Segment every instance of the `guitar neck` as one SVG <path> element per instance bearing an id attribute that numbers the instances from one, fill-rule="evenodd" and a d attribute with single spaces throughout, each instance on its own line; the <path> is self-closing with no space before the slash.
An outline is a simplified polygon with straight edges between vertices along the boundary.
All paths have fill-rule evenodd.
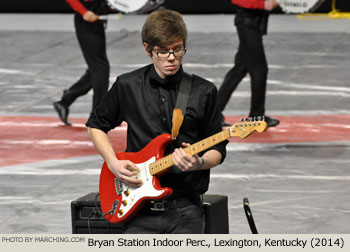
<path id="1" fill-rule="evenodd" d="M 224 130 L 211 136 L 191 145 L 188 147 L 184 148 L 184 151 L 188 154 L 192 156 L 210 148 L 225 140 L 229 139 L 231 137 L 230 130 L 231 129 L 226 129 Z M 170 154 L 150 164 L 150 167 L 149 165 L 151 175 L 158 175 L 165 172 L 165 171 L 173 165 L 174 165 L 172 158 L 172 154 Z"/>

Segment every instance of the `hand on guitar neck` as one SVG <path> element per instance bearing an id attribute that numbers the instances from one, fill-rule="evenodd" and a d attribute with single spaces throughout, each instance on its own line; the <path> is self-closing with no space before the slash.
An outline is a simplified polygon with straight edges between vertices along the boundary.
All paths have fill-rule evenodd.
<path id="1" fill-rule="evenodd" d="M 183 143 L 183 148 L 177 148 L 172 155 L 172 159 L 174 163 L 174 165 L 178 167 L 181 171 L 185 172 L 199 170 L 204 169 L 208 169 L 217 165 L 220 163 L 222 157 L 220 153 L 221 152 L 219 152 L 215 150 L 210 150 L 205 153 L 202 157 L 200 157 L 196 154 L 192 155 L 190 151 L 191 145 L 187 143 Z"/>
<path id="2" fill-rule="evenodd" d="M 180 170 L 184 172 L 192 170 L 199 170 L 200 168 L 201 163 L 201 159 L 197 154 L 193 156 L 191 156 L 187 153 L 185 152 L 183 148 L 176 148 L 172 156 L 172 160 L 173 160 L 175 166 L 177 166 Z M 183 147 L 185 148 L 190 146 L 190 144 L 186 143 L 182 143 Z"/>

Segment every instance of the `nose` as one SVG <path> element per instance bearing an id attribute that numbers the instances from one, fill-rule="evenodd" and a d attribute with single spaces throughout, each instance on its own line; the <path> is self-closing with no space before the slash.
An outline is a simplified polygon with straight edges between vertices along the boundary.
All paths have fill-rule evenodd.
<path id="1" fill-rule="evenodd" d="M 169 51 L 168 61 L 169 60 L 174 60 L 176 58 L 174 52 L 175 51 Z"/>

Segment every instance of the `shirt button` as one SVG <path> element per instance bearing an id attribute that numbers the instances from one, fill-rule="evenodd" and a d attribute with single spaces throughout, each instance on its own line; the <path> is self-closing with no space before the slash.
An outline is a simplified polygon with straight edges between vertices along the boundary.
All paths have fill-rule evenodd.
<path id="1" fill-rule="evenodd" d="M 166 98 L 165 97 L 161 97 L 161 101 L 164 102 L 166 101 Z"/>
<path id="2" fill-rule="evenodd" d="M 166 118 L 163 116 L 162 115 L 161 120 L 162 122 L 166 122 Z"/>

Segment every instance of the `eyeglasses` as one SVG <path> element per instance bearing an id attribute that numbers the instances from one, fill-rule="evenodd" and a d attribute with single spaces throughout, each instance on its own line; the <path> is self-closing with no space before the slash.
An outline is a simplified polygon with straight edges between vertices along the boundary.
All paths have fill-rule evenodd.
<path id="1" fill-rule="evenodd" d="M 159 51 L 152 47 L 152 50 L 154 50 L 159 58 L 166 58 L 170 57 L 171 53 L 172 54 L 175 56 L 173 57 L 180 57 L 184 56 L 187 50 L 185 48 L 181 49 L 177 49 L 170 51 Z"/>

